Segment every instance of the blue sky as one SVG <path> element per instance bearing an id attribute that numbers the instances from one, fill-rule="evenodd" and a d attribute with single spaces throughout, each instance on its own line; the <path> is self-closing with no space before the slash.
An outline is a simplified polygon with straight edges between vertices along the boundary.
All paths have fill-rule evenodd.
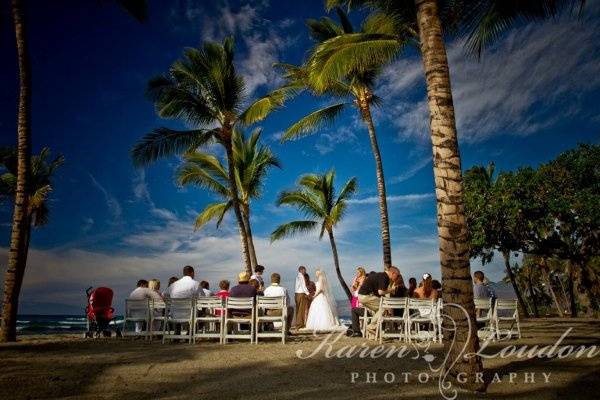
<path id="1" fill-rule="evenodd" d="M 33 143 L 35 152 L 46 145 L 67 158 L 55 181 L 49 225 L 33 233 L 29 264 L 23 292 L 23 303 L 48 302 L 71 305 L 82 304 L 82 290 L 89 285 L 108 285 L 116 289 L 119 303 L 138 279 L 158 277 L 164 282 L 188 263 L 197 267 L 197 275 L 214 283 L 223 278 L 233 279 L 241 268 L 238 239 L 232 218 L 218 231 L 211 227 L 194 233 L 192 224 L 195 214 L 215 198 L 199 189 L 175 187 L 172 173 L 179 163 L 177 158 L 161 161 L 144 170 L 133 169 L 128 152 L 139 138 L 157 126 L 182 127 L 175 121 L 159 120 L 144 93 L 147 80 L 165 71 L 186 47 L 232 35 L 236 38 L 238 68 L 246 80 L 249 99 L 261 95 L 281 82 L 271 66 L 275 61 L 301 63 L 310 43 L 303 20 L 324 15 L 321 1 L 291 2 L 211 2 L 180 0 L 169 2 L 150 1 L 150 20 L 141 26 L 111 2 L 39 2 L 27 9 L 33 70 Z M 478 61 L 465 56 L 459 40 L 447 43 L 464 168 L 494 161 L 500 171 L 524 165 L 536 165 L 581 142 L 598 142 L 600 134 L 600 32 L 597 28 L 600 8 L 594 1 L 581 19 L 566 17 L 536 25 L 522 25 L 508 33 Z M 269 174 L 262 198 L 253 204 L 253 225 L 260 262 L 267 266 L 267 272 L 281 272 L 289 285 L 298 264 L 308 265 L 311 273 L 318 265 L 333 271 L 329 243 L 318 241 L 316 235 L 270 244 L 267 236 L 280 223 L 298 217 L 294 211 L 273 205 L 278 192 L 293 185 L 300 174 L 336 168 L 339 184 L 355 175 L 361 188 L 336 234 L 345 275 L 349 281 L 356 265 L 365 264 L 371 269 L 380 269 L 381 262 L 374 165 L 365 128 L 352 107 L 337 123 L 308 138 L 280 145 L 278 135 L 293 121 L 331 100 L 301 96 L 263 123 L 263 138 L 280 158 L 284 167 Z M 381 74 L 376 90 L 384 105 L 374 112 L 388 189 L 394 263 L 400 267 L 406 278 L 428 272 L 439 277 L 431 156 L 422 67 L 414 49 L 409 49 Z M 12 27 L 6 11 L 0 26 L 0 74 L 0 145 L 12 145 L 15 139 L 17 75 Z M 0 205 L 0 262 L 5 265 L 10 232 L 11 206 Z M 483 268 L 494 281 L 504 276 L 499 262 Z"/>

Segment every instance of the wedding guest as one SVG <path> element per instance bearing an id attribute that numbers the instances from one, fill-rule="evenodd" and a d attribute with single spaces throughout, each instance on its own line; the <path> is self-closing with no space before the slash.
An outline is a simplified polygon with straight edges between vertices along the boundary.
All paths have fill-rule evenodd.
<path id="1" fill-rule="evenodd" d="M 432 280 L 432 288 L 438 292 L 438 293 L 437 297 L 440 298 L 442 297 L 442 287 L 441 283 L 437 280 Z"/>
<path id="2" fill-rule="evenodd" d="M 205 297 L 206 296 L 211 296 L 213 295 L 211 291 L 209 286 L 209 282 L 205 281 L 201 281 L 200 284 L 200 286 Z"/>
<path id="3" fill-rule="evenodd" d="M 230 282 L 227 280 L 222 280 L 219 282 L 219 286 L 220 290 L 216 293 L 216 296 L 223 299 L 229 297 L 230 292 L 229 294 Z"/>
<path id="4" fill-rule="evenodd" d="M 390 283 L 392 284 L 390 285 L 394 288 L 390 287 L 390 297 L 400 298 L 407 297 L 408 291 L 408 290 L 405 285 L 402 275 L 399 273 L 396 280 Z"/>
<path id="5" fill-rule="evenodd" d="M 432 299 L 437 300 L 438 296 L 438 291 L 433 289 L 432 284 L 432 276 L 428 273 L 423 274 L 421 286 L 414 290 L 414 297 L 422 299 Z"/>
<path id="6" fill-rule="evenodd" d="M 160 291 L 160 281 L 157 279 L 150 279 L 152 280 L 148 281 L 148 288 L 158 294 L 162 300 L 162 295 Z"/>
<path id="7" fill-rule="evenodd" d="M 475 299 L 488 299 L 491 297 L 490 292 L 488 288 L 484 283 L 485 277 L 484 273 L 481 271 L 475 271 L 473 275 L 473 294 Z"/>
<path id="8" fill-rule="evenodd" d="M 256 265 L 255 270 L 254 268 L 254 273 L 250 278 L 250 279 L 254 279 L 258 281 L 259 283 L 259 287 L 257 290 L 263 291 L 265 287 L 264 283 L 263 276 L 262 276 L 265 269 L 265 267 L 261 265 Z"/>
<path id="9" fill-rule="evenodd" d="M 258 280 L 254 279 L 250 279 L 248 283 L 256 289 L 256 291 L 257 295 L 262 296 L 263 294 L 263 290 L 261 290 L 260 282 Z"/>
<path id="10" fill-rule="evenodd" d="M 200 283 L 194 279 L 194 268 L 191 266 L 185 266 L 183 269 L 183 277 L 174 282 L 169 286 L 165 292 L 165 297 L 169 297 L 174 299 L 189 298 L 193 298 L 199 296 L 204 296 L 204 292 L 200 289 Z"/>
<path id="11" fill-rule="evenodd" d="M 306 273 L 306 269 L 303 265 L 298 268 L 298 273 L 295 282 L 295 294 L 296 312 L 295 317 L 296 323 L 296 329 L 300 329 L 305 327 L 306 315 L 308 307 L 307 306 L 309 298 L 309 293 L 304 275 Z"/>
<path id="12" fill-rule="evenodd" d="M 290 334 L 289 330 L 290 330 L 294 315 L 294 310 L 290 303 L 288 292 L 286 288 L 280 285 L 281 276 L 277 273 L 273 273 L 271 276 L 271 285 L 264 290 L 264 297 L 285 297 L 286 301 L 287 309 L 287 319 L 286 326 L 287 334 Z M 270 316 L 281 316 L 282 310 L 267 310 L 266 314 Z"/>
<path id="13" fill-rule="evenodd" d="M 229 297 L 237 298 L 241 298 L 256 297 L 257 293 L 255 286 L 249 284 L 250 279 L 250 275 L 246 272 L 242 272 L 238 274 L 238 284 L 231 289 L 229 293 Z M 237 315 L 243 316 L 250 315 L 251 312 L 248 310 L 233 310 L 231 311 Z"/>
<path id="14" fill-rule="evenodd" d="M 408 297 L 413 298 L 414 296 L 414 291 L 415 291 L 417 287 L 417 283 L 416 278 L 412 277 L 409 279 L 408 296 Z"/>
<path id="15" fill-rule="evenodd" d="M 352 295 L 351 304 L 351 308 L 361 307 L 358 299 L 358 291 L 363 282 L 366 277 L 366 270 L 362 267 L 358 267 L 355 275 L 352 282 L 351 289 Z"/>
<path id="16" fill-rule="evenodd" d="M 173 276 L 169 278 L 167 287 L 162 293 L 163 298 L 167 298 L 168 296 L 168 295 L 167 291 L 170 286 L 180 278 Z"/>
<path id="17" fill-rule="evenodd" d="M 250 279 L 250 275 L 246 272 L 242 272 L 238 274 L 238 285 L 237 285 L 230 289 L 229 296 L 231 297 L 235 297 L 239 298 L 244 297 L 255 297 L 257 294 L 256 287 L 249 284 Z"/>
<path id="18" fill-rule="evenodd" d="M 128 298 L 128 299 L 133 300 L 142 300 L 148 298 L 147 291 L 148 285 L 148 281 L 143 279 L 141 279 L 137 281 L 136 287 L 130 294 Z"/>
<path id="19" fill-rule="evenodd" d="M 399 273 L 399 269 L 391 265 L 386 272 L 370 272 L 359 289 L 358 297 L 359 301 L 364 307 L 373 312 L 373 317 L 368 327 L 369 336 L 374 336 L 378 322 L 382 312 L 379 308 L 380 302 L 380 297 L 395 292 Z M 359 325 L 358 316 L 352 313 L 352 329 L 356 332 Z"/>

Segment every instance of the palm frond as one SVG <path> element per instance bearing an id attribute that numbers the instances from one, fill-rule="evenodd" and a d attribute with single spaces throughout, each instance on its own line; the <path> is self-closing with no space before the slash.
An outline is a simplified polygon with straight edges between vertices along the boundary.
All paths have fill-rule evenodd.
<path id="1" fill-rule="evenodd" d="M 142 138 L 133 148 L 131 152 L 132 159 L 135 166 L 143 166 L 151 163 L 161 158 L 183 153 L 184 152 L 199 147 L 208 143 L 213 140 L 217 130 L 208 130 L 200 129 L 185 131 L 180 131 L 162 127 L 156 129 Z"/>
<path id="2" fill-rule="evenodd" d="M 309 34 L 315 41 L 322 42 L 332 38 L 343 34 L 344 32 L 343 28 L 338 25 L 335 21 L 328 17 L 323 17 L 318 20 L 314 19 L 308 19 L 306 22 L 309 32 Z"/>
<path id="3" fill-rule="evenodd" d="M 214 203 L 207 205 L 203 211 L 198 215 L 195 221 L 194 226 L 196 230 L 202 227 L 212 220 L 217 219 L 217 228 L 219 227 L 225 215 L 232 205 L 231 200 L 226 202 L 218 203 Z"/>
<path id="4" fill-rule="evenodd" d="M 218 175 L 215 175 L 214 172 L 209 169 L 203 168 L 200 164 L 192 162 L 186 162 L 180 166 L 176 172 L 176 181 L 179 186 L 191 185 L 195 185 L 209 190 L 219 195 L 224 198 L 230 198 L 230 192 L 227 180 Z"/>
<path id="5" fill-rule="evenodd" d="M 304 117 L 287 129 L 281 140 L 282 142 L 311 134 L 316 130 L 333 122 L 338 115 L 342 112 L 345 106 L 345 103 L 340 103 L 331 105 L 316 111 Z"/>
<path id="6" fill-rule="evenodd" d="M 243 126 L 248 126 L 263 120 L 268 115 L 275 110 L 282 107 L 287 100 L 297 95 L 302 90 L 303 86 L 297 83 L 290 83 L 279 88 L 260 98 L 253 103 L 240 115 L 239 119 Z"/>
<path id="7" fill-rule="evenodd" d="M 303 221 L 294 221 L 278 226 L 271 234 L 271 242 L 296 235 L 302 233 L 308 233 L 316 229 L 319 224 L 315 221 L 305 220 Z"/>
<path id="8" fill-rule="evenodd" d="M 335 202 L 336 205 L 340 203 L 344 202 L 349 199 L 356 193 L 357 187 L 357 177 L 353 177 L 348 181 L 346 183 L 340 192 Z"/>
<path id="9" fill-rule="evenodd" d="M 312 194 L 302 191 L 284 191 L 279 194 L 276 204 L 279 206 L 282 205 L 289 205 L 298 208 L 301 212 L 307 216 L 325 218 L 327 215 L 327 211 Z"/>

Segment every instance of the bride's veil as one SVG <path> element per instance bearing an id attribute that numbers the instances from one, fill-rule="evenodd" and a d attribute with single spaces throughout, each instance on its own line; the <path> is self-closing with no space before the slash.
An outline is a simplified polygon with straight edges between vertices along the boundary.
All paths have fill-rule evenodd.
<path id="1" fill-rule="evenodd" d="M 336 323 L 340 324 L 339 321 L 337 309 L 337 305 L 332 291 L 328 281 L 326 273 L 323 269 L 319 269 L 321 275 L 322 283 L 322 289 L 331 311 L 335 319 Z"/>

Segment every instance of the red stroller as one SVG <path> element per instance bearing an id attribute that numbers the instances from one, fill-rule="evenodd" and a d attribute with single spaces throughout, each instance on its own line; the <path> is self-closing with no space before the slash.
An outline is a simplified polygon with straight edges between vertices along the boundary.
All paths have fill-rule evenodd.
<path id="1" fill-rule="evenodd" d="M 110 337 L 112 333 L 111 329 L 115 331 L 117 337 L 121 336 L 121 332 L 114 321 L 114 309 L 112 306 L 113 290 L 106 287 L 101 287 L 94 289 L 91 287 L 86 290 L 88 300 L 86 308 L 87 322 L 87 332 L 85 332 L 85 337 L 100 337 L 101 334 L 105 337 Z M 111 326 L 111 320 L 113 323 Z"/>

